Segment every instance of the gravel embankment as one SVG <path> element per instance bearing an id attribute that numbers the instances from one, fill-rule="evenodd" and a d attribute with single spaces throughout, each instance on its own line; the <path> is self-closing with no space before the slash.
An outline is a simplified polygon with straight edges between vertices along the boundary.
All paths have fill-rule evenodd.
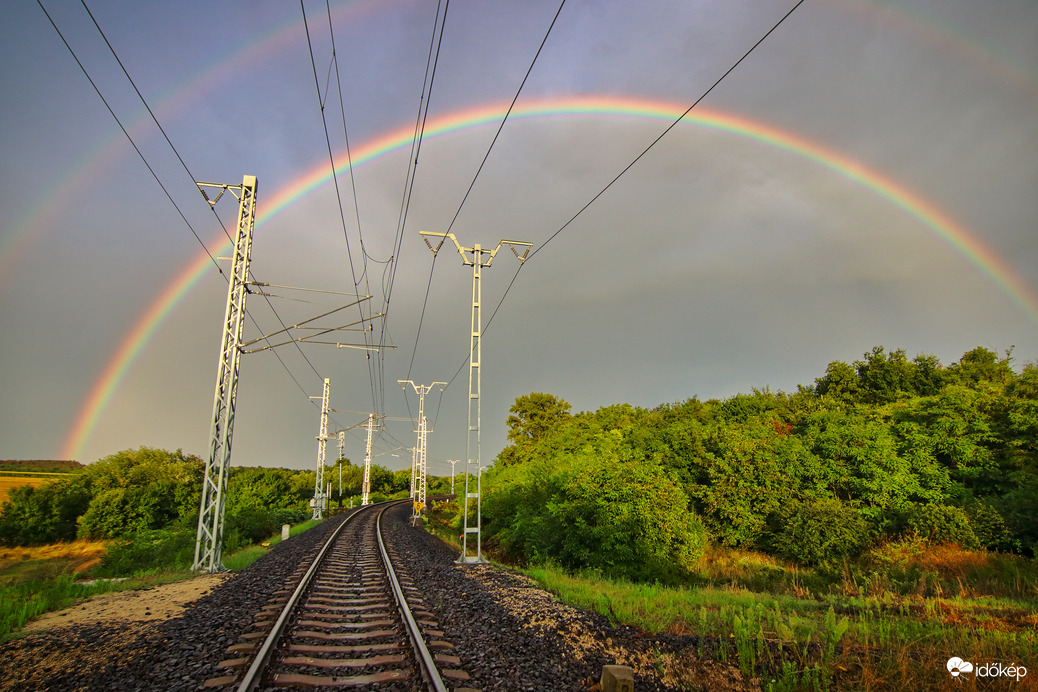
<path id="1" fill-rule="evenodd" d="M 757 682 L 744 680 L 736 669 L 723 664 L 699 661 L 694 654 L 698 638 L 670 636 L 651 637 L 625 626 L 613 627 L 605 617 L 566 606 L 522 575 L 483 565 L 455 565 L 456 551 L 425 532 L 398 522 L 409 513 L 405 506 L 399 510 L 392 536 L 410 577 L 421 590 L 427 607 L 435 614 L 446 639 L 454 643 L 463 668 L 473 677 L 462 686 L 484 690 L 585 690 L 597 683 L 603 664 L 621 664 L 633 667 L 637 690 L 759 690 Z M 0 690 L 106 691 L 139 690 L 199 690 L 206 680 L 227 674 L 215 665 L 228 657 L 225 652 L 253 622 L 253 616 L 338 523 L 338 518 L 284 542 L 250 567 L 218 584 L 178 615 L 159 622 L 110 621 L 49 629 L 0 645 Z"/>
<path id="2" fill-rule="evenodd" d="M 32 634 L 0 645 L 0 690 L 42 690 L 59 692 L 143 690 L 149 691 L 197 690 L 206 679 L 223 675 L 215 665 L 226 658 L 225 651 L 252 622 L 253 616 L 338 522 L 336 518 L 284 542 L 247 569 L 233 575 L 196 601 L 178 617 L 156 623 L 113 621 L 59 628 Z"/>
<path id="3" fill-rule="evenodd" d="M 606 617 L 565 605 L 523 575 L 487 565 L 454 565 L 459 553 L 428 533 L 403 527 L 395 532 L 398 548 L 410 576 L 423 591 L 425 602 L 438 617 L 446 639 L 456 644 L 463 668 L 474 678 L 466 684 L 486 692 L 493 690 L 586 690 L 598 683 L 603 665 L 621 664 L 633 668 L 636 691 L 703 690 L 760 690 L 755 681 L 744 681 L 737 668 L 714 662 L 699 662 L 694 653 L 699 639 L 693 636 L 648 636 L 628 626 L 613 627 Z"/>

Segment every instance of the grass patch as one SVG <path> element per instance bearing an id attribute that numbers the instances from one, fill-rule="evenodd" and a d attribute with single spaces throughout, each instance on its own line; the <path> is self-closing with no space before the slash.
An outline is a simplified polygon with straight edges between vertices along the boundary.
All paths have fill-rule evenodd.
<path id="1" fill-rule="evenodd" d="M 269 552 L 269 547 L 258 545 L 248 546 L 222 558 L 222 562 L 227 569 L 233 572 L 241 571 L 252 564 L 261 557 Z"/>
<path id="2" fill-rule="evenodd" d="M 278 544 L 282 540 L 280 531 L 262 544 L 248 546 L 223 557 L 222 562 L 227 569 L 233 572 L 241 571 L 249 566 L 269 552 L 271 546 Z M 312 519 L 301 523 L 291 526 L 289 532 L 290 537 L 297 535 L 323 522 Z"/>
<path id="3" fill-rule="evenodd" d="M 97 564 L 105 552 L 105 543 L 101 541 L 91 541 L 82 540 L 65 543 L 30 547 L 8 547 L 0 548 L 0 587 L 9 586 L 34 580 L 43 580 L 57 577 L 67 573 L 85 572 Z"/>
<path id="4" fill-rule="evenodd" d="M 24 548 L 5 548 L 0 551 L 0 642 L 10 639 L 31 619 L 48 612 L 69 607 L 80 601 L 102 593 L 148 588 L 191 578 L 196 575 L 189 570 L 193 554 L 184 553 L 172 562 L 154 562 L 152 553 L 172 550 L 182 540 L 175 532 L 150 532 L 136 539 L 106 544 L 101 541 L 82 541 Z M 224 557 L 224 564 L 231 571 L 243 570 L 269 551 L 269 546 L 282 541 L 279 531 L 266 545 L 249 546 Z M 321 522 L 315 519 L 291 526 L 290 535 L 297 535 Z M 102 575 L 106 577 L 84 584 L 84 578 Z M 193 535 L 188 542 L 193 544 Z"/>
<path id="5" fill-rule="evenodd" d="M 102 581 L 89 585 L 76 584 L 76 573 L 67 574 L 59 576 L 0 586 L 0 641 L 5 641 L 32 618 L 47 612 L 64 608 L 72 605 L 80 599 L 113 590 L 116 584 L 109 581 Z"/>
<path id="6" fill-rule="evenodd" d="M 425 513 L 424 528 L 432 534 L 451 545 L 461 549 L 460 530 L 455 524 L 459 511 L 457 501 L 433 501 Z"/>
<path id="7" fill-rule="evenodd" d="M 1038 623 L 1035 563 L 1015 556 L 966 551 L 954 546 L 899 546 L 884 546 L 837 574 L 798 568 L 759 554 L 713 548 L 704 556 L 694 586 L 670 587 L 611 579 L 594 572 L 571 574 L 553 565 L 529 566 L 523 571 L 566 603 L 601 613 L 615 623 L 627 624 L 649 633 L 697 635 L 695 650 L 686 654 L 695 658 L 719 660 L 737 665 L 745 676 L 759 678 L 766 689 L 946 689 L 951 679 L 944 666 L 951 655 L 979 664 L 996 662 L 1026 666 L 1038 660 Z M 683 676 L 677 668 L 689 664 L 675 659 L 663 664 L 673 666 L 676 680 Z"/>

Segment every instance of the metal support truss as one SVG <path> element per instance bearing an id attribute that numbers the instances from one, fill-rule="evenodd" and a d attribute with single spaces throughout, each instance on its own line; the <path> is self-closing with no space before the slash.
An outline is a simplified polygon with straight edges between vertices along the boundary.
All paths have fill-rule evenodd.
<path id="1" fill-rule="evenodd" d="M 328 422 L 330 391 L 330 378 L 324 378 L 324 382 L 319 433 L 317 437 L 318 443 L 318 455 L 314 494 L 311 505 L 313 511 L 312 518 L 318 520 L 323 518 L 323 512 L 327 506 L 327 499 L 324 482 L 326 454 L 326 447 L 328 438 Z"/>
<path id="2" fill-rule="evenodd" d="M 340 430 L 336 433 L 338 441 L 338 455 L 336 464 L 338 468 L 338 474 L 339 478 L 338 487 L 338 498 L 339 508 L 342 507 L 342 463 L 344 456 L 345 430 Z"/>
<path id="3" fill-rule="evenodd" d="M 418 437 L 412 469 L 412 487 L 413 511 L 411 519 L 415 520 L 419 519 L 426 505 L 427 493 L 427 422 L 424 413 L 424 397 L 433 388 L 439 386 L 441 393 L 446 386 L 447 382 L 434 382 L 428 385 L 419 385 L 410 380 L 397 380 L 406 391 L 406 385 L 410 384 L 419 396 L 418 428 L 417 433 Z"/>
<path id="4" fill-rule="evenodd" d="M 410 475 L 409 498 L 413 501 L 416 495 L 417 481 L 416 473 L 417 471 L 417 457 L 418 447 L 411 448 L 412 455 L 410 471 L 411 471 Z"/>
<path id="5" fill-rule="evenodd" d="M 241 355 L 241 344 L 245 318 L 245 309 L 256 205 L 257 181 L 255 176 L 245 175 L 240 186 L 197 183 L 209 204 L 214 205 L 226 191 L 230 191 L 240 202 L 226 307 L 212 417 L 209 456 L 206 464 L 197 532 L 193 570 L 198 571 L 216 572 L 224 569 L 221 560 L 223 522 L 236 402 L 236 394 Z M 211 202 L 205 192 L 205 187 L 219 188 L 221 193 Z"/>
<path id="6" fill-rule="evenodd" d="M 462 536 L 462 552 L 456 564 L 487 563 L 481 553 L 481 480 L 480 423 L 481 355 L 481 268 L 490 266 L 500 248 L 507 244 L 521 264 L 527 257 L 532 243 L 521 241 L 501 240 L 493 251 L 476 244 L 472 247 L 462 247 L 452 233 L 421 232 L 424 240 L 435 255 L 446 238 L 450 238 L 461 256 L 464 265 L 473 266 L 472 311 L 471 321 L 468 414 L 467 456 L 465 485 L 465 499 L 462 507 L 464 528 Z M 474 504 L 476 527 L 469 526 L 470 504 Z M 475 464 L 475 492 L 470 491 L 471 468 Z M 469 555 L 468 542 L 471 535 L 475 541 L 475 555 Z M 429 237 L 440 237 L 440 241 L 435 247 L 429 242 Z M 517 247 L 525 248 L 523 254 L 519 254 Z"/>
<path id="7" fill-rule="evenodd" d="M 362 485 L 362 492 L 361 505 L 369 505 L 370 485 L 371 451 L 372 447 L 372 436 L 374 428 L 377 427 L 375 414 L 369 414 L 367 425 L 367 438 L 364 465 L 364 471 Z"/>

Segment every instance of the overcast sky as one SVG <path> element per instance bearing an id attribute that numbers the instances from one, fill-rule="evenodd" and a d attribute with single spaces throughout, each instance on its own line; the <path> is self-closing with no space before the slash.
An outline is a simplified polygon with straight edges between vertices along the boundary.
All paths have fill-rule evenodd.
<path id="1" fill-rule="evenodd" d="M 371 292 L 367 315 L 389 309 L 373 334 L 392 347 L 368 361 L 363 351 L 315 345 L 247 355 L 242 362 L 232 464 L 306 468 L 315 465 L 322 379 L 331 378 L 332 429 L 357 424 L 374 408 L 388 417 L 376 443 L 377 462 L 396 469 L 409 464 L 417 402 L 396 380 L 452 383 L 426 399 L 431 473 L 449 473 L 447 458 L 465 458 L 471 274 L 449 242 L 434 261 L 418 231 L 451 232 L 466 246 L 516 239 L 533 243 L 535 252 L 522 268 L 506 248 L 483 273 L 484 322 L 510 287 L 482 342 L 482 457 L 487 464 L 505 444 L 505 420 L 514 397 L 539 390 L 563 397 L 578 411 L 623 402 L 649 407 L 692 397 L 723 398 L 760 386 L 789 391 L 820 377 L 831 360 L 853 361 L 876 345 L 933 354 L 949 365 L 975 346 L 1012 351 L 1016 366 L 1038 359 L 1038 3 L 1028 0 L 806 0 L 694 110 L 572 223 L 566 224 L 666 128 L 669 121 L 694 102 L 793 7 L 794 1 L 567 1 L 518 99 L 517 113 L 539 104 L 541 114 L 507 120 L 465 203 L 461 202 L 559 6 L 553 1 L 454 0 L 447 11 L 432 89 L 423 86 L 437 8 L 433 1 L 331 2 L 331 34 L 325 2 L 305 1 L 308 38 L 299 4 L 281 1 L 151 3 L 89 0 L 90 10 L 176 150 L 162 136 L 82 4 L 47 0 L 42 3 L 176 205 L 166 196 L 37 3 L 24 0 L 0 7 L 0 392 L 0 459 L 75 457 L 84 463 L 140 444 L 206 455 L 227 284 L 211 261 L 143 342 L 133 342 L 134 329 L 205 251 L 221 256 L 221 227 L 190 179 L 239 185 L 244 174 L 257 175 L 259 210 L 251 268 L 259 281 L 344 292 Z M 410 144 L 370 160 L 328 183 L 277 209 L 264 209 L 308 173 L 331 170 L 321 102 L 336 163 L 369 149 L 390 133 L 412 131 L 422 102 L 432 126 L 481 107 L 498 106 L 498 120 L 423 139 L 398 249 Z M 279 317 L 290 325 L 340 304 L 338 296 L 270 289 Z M 263 297 L 251 295 L 247 338 L 280 328 Z M 215 209 L 233 233 L 238 203 L 226 196 Z M 346 457 L 363 460 L 364 436 L 354 429 L 346 439 Z M 592 106 L 583 116 L 564 109 L 576 99 Z"/>

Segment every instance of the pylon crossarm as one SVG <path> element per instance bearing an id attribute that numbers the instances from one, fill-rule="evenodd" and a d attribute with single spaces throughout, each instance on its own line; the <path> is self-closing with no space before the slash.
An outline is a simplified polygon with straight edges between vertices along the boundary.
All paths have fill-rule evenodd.
<path id="1" fill-rule="evenodd" d="M 364 344 L 348 343 L 333 341 L 325 341 L 317 340 L 317 336 L 322 336 L 325 332 L 319 334 L 314 334 L 287 340 L 281 342 L 243 351 L 243 353 L 254 353 L 273 349 L 287 344 L 298 343 L 328 345 L 333 345 L 339 348 L 353 348 L 376 352 L 377 354 L 382 349 L 393 349 L 398 348 L 394 345 L 384 345 L 376 346 Z M 341 330 L 344 331 L 358 331 L 356 330 Z"/>
<path id="2" fill-rule="evenodd" d="M 250 281 L 248 285 L 252 286 L 309 292 L 319 293 L 333 295 L 355 297 L 359 299 L 357 302 L 371 298 L 371 295 L 366 295 L 353 293 L 311 288 L 274 284 L 268 282 Z"/>
<path id="3" fill-rule="evenodd" d="M 424 231 L 419 231 L 420 234 L 435 257 L 445 240 L 450 237 L 458 251 L 462 256 L 464 261 L 465 257 L 462 247 L 453 233 L 444 233 Z M 435 248 L 428 239 L 433 236 L 441 239 Z"/>
<path id="4" fill-rule="evenodd" d="M 228 189 L 230 185 L 201 182 L 196 182 L 197 185 L 203 197 L 210 207 L 215 207 L 216 204 Z M 210 199 L 205 189 L 207 187 L 221 189 L 215 199 Z"/>
<path id="5" fill-rule="evenodd" d="M 510 248 L 517 259 L 522 263 L 526 260 L 532 247 L 532 243 L 523 241 L 502 240 L 499 245 L 499 250 L 501 245 L 506 245 Z M 522 255 L 519 254 L 517 247 L 524 247 L 525 249 Z"/>
<path id="6" fill-rule="evenodd" d="M 333 309 L 303 321 L 270 333 L 256 338 L 242 344 L 242 347 L 247 347 L 274 336 L 288 332 L 294 329 L 299 329 L 315 321 L 354 306 L 367 299 L 365 298 Z M 349 323 L 344 326 L 352 326 L 358 324 L 384 316 L 381 312 L 380 314 L 374 316 L 365 318 Z M 331 331 L 337 328 L 326 328 Z M 284 343 L 293 343 L 291 341 Z"/>

